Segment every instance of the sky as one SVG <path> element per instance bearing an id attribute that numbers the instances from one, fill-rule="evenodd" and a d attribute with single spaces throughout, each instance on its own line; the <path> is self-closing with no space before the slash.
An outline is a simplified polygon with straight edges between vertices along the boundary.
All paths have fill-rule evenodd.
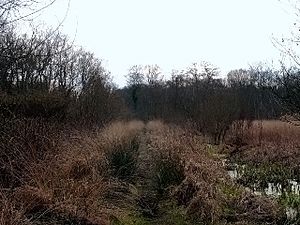
<path id="1" fill-rule="evenodd" d="M 126 84 L 124 76 L 132 65 L 158 64 L 166 75 L 174 69 L 182 70 L 195 62 L 207 61 L 218 67 L 222 74 L 227 74 L 231 69 L 248 68 L 250 64 L 262 61 L 271 63 L 279 60 L 280 52 L 272 43 L 273 38 L 280 38 L 289 34 L 292 28 L 295 19 L 286 3 L 278 0 L 137 0 L 58 0 L 37 19 L 54 28 L 66 16 L 61 29 L 71 39 L 75 39 L 75 43 L 94 53 L 99 58 L 103 59 L 106 67 L 112 73 L 115 83 L 122 87 Z"/>

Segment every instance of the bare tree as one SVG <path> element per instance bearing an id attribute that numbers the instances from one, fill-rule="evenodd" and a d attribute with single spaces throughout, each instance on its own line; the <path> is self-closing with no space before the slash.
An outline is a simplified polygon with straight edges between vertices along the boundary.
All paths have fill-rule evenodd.
<path id="1" fill-rule="evenodd" d="M 300 69 L 295 67 L 287 68 L 284 66 L 282 66 L 282 70 L 278 73 L 276 77 L 277 79 L 277 84 L 276 88 L 273 89 L 273 91 L 277 97 L 278 97 L 286 111 L 293 116 L 293 119 L 300 121 Z"/>
<path id="2" fill-rule="evenodd" d="M 56 0 L 48 0 L 44 1 L 40 0 L 0 0 L 0 28 L 4 29 L 3 28 L 8 25 L 24 19 L 29 19 L 34 15 L 42 11 L 52 5 L 53 5 Z"/>
<path id="3" fill-rule="evenodd" d="M 162 83 L 163 82 L 163 78 L 161 70 L 159 66 L 157 65 L 146 65 L 144 68 L 144 72 L 147 82 L 148 85 L 151 86 L 156 86 Z"/>
<path id="4" fill-rule="evenodd" d="M 300 54 L 299 50 L 300 38 L 300 2 L 296 0 L 282 0 L 282 2 L 286 2 L 290 5 L 295 16 L 294 28 L 288 36 L 280 39 L 274 39 L 274 43 L 276 47 L 280 50 L 282 54 L 281 66 L 281 70 L 276 76 L 278 88 L 274 88 L 274 92 L 282 103 L 284 107 L 300 121 L 300 90 L 299 86 L 300 80 L 300 74 L 296 68 L 300 66 Z"/>
<path id="5" fill-rule="evenodd" d="M 145 78 L 143 68 L 141 65 L 134 65 L 129 69 L 129 73 L 125 76 L 127 80 L 127 86 L 139 86 L 145 83 Z"/>

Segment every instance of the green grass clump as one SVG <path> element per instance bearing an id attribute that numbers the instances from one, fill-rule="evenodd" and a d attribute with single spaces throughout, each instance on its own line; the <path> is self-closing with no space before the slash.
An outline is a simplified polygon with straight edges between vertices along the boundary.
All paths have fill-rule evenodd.
<path id="1" fill-rule="evenodd" d="M 156 222 L 156 224 L 173 225 L 182 225 L 199 224 L 196 222 L 192 222 L 190 218 L 188 218 L 187 213 L 185 208 L 183 207 L 178 206 L 174 201 L 168 201 L 164 204 L 162 204 L 162 211 L 163 211 L 161 216 Z"/>
<path id="2" fill-rule="evenodd" d="M 138 153 L 139 143 L 135 137 L 133 140 L 132 140 L 126 144 L 122 144 L 118 145 L 111 150 L 106 154 L 106 159 L 108 166 L 110 176 L 119 179 L 123 181 L 132 181 L 134 178 L 136 174 Z"/>
<path id="3" fill-rule="evenodd" d="M 298 209 L 300 213 L 300 195 L 298 194 L 286 192 L 284 192 L 281 196 L 279 200 L 281 204 L 285 206 L 286 207 L 290 207 L 296 209 Z"/>
<path id="4" fill-rule="evenodd" d="M 159 204 L 160 200 L 157 195 L 156 195 L 152 193 L 148 191 L 148 192 L 140 196 L 137 200 L 137 208 L 138 210 L 144 217 L 149 218 L 154 218 L 158 216 L 159 210 Z"/>
<path id="5" fill-rule="evenodd" d="M 218 186 L 218 190 L 220 194 L 220 195 L 224 200 L 221 205 L 221 212 L 222 216 L 221 217 L 226 219 L 226 221 L 230 221 L 232 222 L 237 220 L 236 216 L 238 211 L 237 207 L 237 203 L 243 194 L 243 189 L 239 186 L 235 184 L 231 183 L 227 183 L 223 182 L 225 183 L 219 183 Z"/>
<path id="6" fill-rule="evenodd" d="M 183 207 L 179 207 L 175 202 L 171 201 L 166 201 L 160 204 L 160 212 L 159 216 L 150 218 L 138 212 L 133 212 L 121 218 L 111 218 L 111 224 L 114 225 L 155 225 L 159 224 L 166 225 L 189 225 L 200 224 L 195 221 L 191 221 L 191 219 L 187 217 L 186 211 Z"/>
<path id="7" fill-rule="evenodd" d="M 111 225 L 150 225 L 152 224 L 150 220 L 146 218 L 141 215 L 134 213 L 135 214 L 128 215 L 122 218 L 117 218 L 115 217 L 111 218 Z"/>
<path id="8" fill-rule="evenodd" d="M 167 191 L 169 187 L 178 185 L 185 179 L 184 168 L 184 167 L 180 161 L 180 160 L 175 157 L 173 158 L 168 158 L 159 160 L 156 165 L 155 170 L 155 174 L 153 182 L 154 184 L 154 188 L 159 196 L 163 196 Z"/>
<path id="9" fill-rule="evenodd" d="M 280 184 L 284 187 L 288 186 L 288 180 L 293 178 L 292 171 L 280 165 L 274 164 L 267 164 L 258 166 L 250 165 L 245 165 L 242 167 L 238 168 L 239 172 L 241 176 L 238 180 L 239 183 L 245 186 L 247 186 L 253 188 L 257 188 L 261 190 L 263 190 L 268 187 L 268 183 Z"/>
<path id="10" fill-rule="evenodd" d="M 229 199 L 232 198 L 236 198 L 242 195 L 243 193 L 243 189 L 240 189 L 242 188 L 234 184 L 228 183 L 221 183 L 223 184 L 219 184 L 219 189 L 223 196 L 224 196 Z"/>

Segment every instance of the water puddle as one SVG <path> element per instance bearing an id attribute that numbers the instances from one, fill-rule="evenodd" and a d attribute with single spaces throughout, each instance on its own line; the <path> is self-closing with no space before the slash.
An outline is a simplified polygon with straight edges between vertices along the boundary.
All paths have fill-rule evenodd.
<path id="1" fill-rule="evenodd" d="M 257 176 L 256 179 L 250 179 L 249 185 L 242 184 L 247 187 L 247 189 L 257 195 L 262 195 L 279 199 L 279 198 L 286 197 L 288 202 L 292 202 L 291 198 L 294 197 L 299 201 L 300 199 L 300 182 L 294 179 L 281 179 L 283 183 L 267 182 L 263 181 L 257 182 Z M 228 174 L 231 178 L 235 180 L 239 183 L 249 174 L 248 170 L 246 175 L 246 165 L 241 165 L 234 163 L 229 162 L 226 160 L 224 160 L 222 165 L 226 166 Z M 294 206 L 294 207 L 287 204 L 286 209 L 286 213 L 288 220 L 292 220 L 300 216 L 299 205 Z M 252 175 L 250 171 L 250 176 Z M 255 171 L 252 172 L 255 173 Z M 274 175 L 275 176 L 278 174 Z"/>

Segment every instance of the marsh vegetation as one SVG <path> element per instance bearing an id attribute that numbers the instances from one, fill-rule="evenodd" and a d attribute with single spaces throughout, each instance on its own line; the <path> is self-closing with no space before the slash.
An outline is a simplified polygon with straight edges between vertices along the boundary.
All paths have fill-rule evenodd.
<path id="1" fill-rule="evenodd" d="M 128 70 L 126 87 L 119 88 L 113 83 L 111 74 L 94 54 L 74 45 L 70 39 L 55 29 L 46 32 L 34 31 L 31 36 L 18 33 L 13 15 L 22 7 L 31 7 L 30 0 L 6 1 L 0 1 L 0 225 L 45 225 L 50 224 L 101 225 L 105 224 L 120 225 L 150 225 L 154 224 L 173 225 L 229 225 L 300 224 L 300 67 L 282 66 L 276 69 L 259 64 L 246 69 L 233 70 L 224 78 L 217 67 L 207 62 L 193 63 L 180 71 L 164 74 L 158 65 L 134 65 Z"/>

